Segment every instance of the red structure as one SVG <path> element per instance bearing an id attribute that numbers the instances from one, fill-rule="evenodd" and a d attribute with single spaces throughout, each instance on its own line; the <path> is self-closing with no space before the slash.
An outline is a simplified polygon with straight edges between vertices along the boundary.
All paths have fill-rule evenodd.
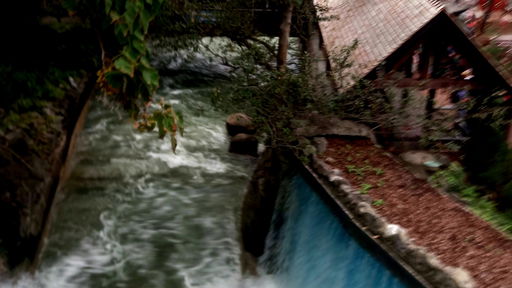
<path id="1" fill-rule="evenodd" d="M 506 8 L 509 1 L 507 0 L 479 0 L 479 4 L 481 8 L 481 9 L 485 10 L 487 7 L 488 3 L 493 2 L 494 2 L 493 8 L 491 9 L 496 10 L 503 10 Z"/>

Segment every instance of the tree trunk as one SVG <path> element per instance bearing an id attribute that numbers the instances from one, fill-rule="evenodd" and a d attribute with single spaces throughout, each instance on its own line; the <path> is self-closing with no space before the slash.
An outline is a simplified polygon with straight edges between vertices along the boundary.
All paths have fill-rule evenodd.
<path id="1" fill-rule="evenodd" d="M 286 6 L 283 12 L 282 21 L 280 27 L 281 32 L 280 32 L 278 48 L 277 61 L 277 69 L 280 71 L 286 71 L 286 66 L 289 41 L 291 26 L 291 22 L 293 11 L 294 6 L 292 1 Z"/>
<path id="2" fill-rule="evenodd" d="M 432 120 L 432 116 L 435 110 L 434 107 L 435 97 L 436 93 L 436 89 L 429 89 L 428 94 L 425 110 L 426 112 L 426 119 L 428 120 Z"/>
<path id="3" fill-rule="evenodd" d="M 512 149 L 512 124 L 510 124 L 508 125 L 507 142 L 509 149 Z"/>

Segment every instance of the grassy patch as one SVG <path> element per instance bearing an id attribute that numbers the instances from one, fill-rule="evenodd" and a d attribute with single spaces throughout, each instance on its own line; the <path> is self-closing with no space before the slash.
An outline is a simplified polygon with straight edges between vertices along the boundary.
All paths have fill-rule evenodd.
<path id="1" fill-rule="evenodd" d="M 512 211 L 503 212 L 498 210 L 495 202 L 491 201 L 486 195 L 482 195 L 478 192 L 478 188 L 467 183 L 466 180 L 466 175 L 462 167 L 458 164 L 453 164 L 448 168 L 438 172 L 431 177 L 430 180 L 433 185 L 444 189 L 449 192 L 454 193 L 464 200 L 472 211 L 477 215 L 498 229 L 512 236 Z"/>
<path id="2" fill-rule="evenodd" d="M 378 199 L 372 202 L 373 205 L 379 207 L 377 206 L 382 206 L 384 204 L 384 200 L 382 199 Z"/>
<path id="3" fill-rule="evenodd" d="M 362 183 L 360 186 L 360 193 L 363 194 L 367 194 L 369 190 L 370 190 L 374 187 L 372 186 L 374 185 L 366 183 Z"/>

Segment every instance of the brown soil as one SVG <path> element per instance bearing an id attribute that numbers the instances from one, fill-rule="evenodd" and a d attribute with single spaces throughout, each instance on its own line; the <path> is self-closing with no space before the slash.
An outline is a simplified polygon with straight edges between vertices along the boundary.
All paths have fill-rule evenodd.
<path id="1" fill-rule="evenodd" d="M 367 190 L 368 195 L 374 200 L 382 200 L 373 203 L 376 210 L 390 222 L 397 224 L 407 229 L 409 236 L 415 244 L 425 247 L 430 252 L 438 256 L 444 264 L 467 269 L 473 275 L 478 287 L 493 288 L 512 288 L 512 241 L 480 218 L 470 212 L 462 205 L 450 197 L 432 188 L 426 181 L 417 179 L 389 154 L 375 146 L 369 140 L 349 140 L 334 138 L 328 140 L 328 147 L 326 152 L 321 156 L 325 162 L 343 171 L 343 175 L 356 187 L 360 190 Z"/>

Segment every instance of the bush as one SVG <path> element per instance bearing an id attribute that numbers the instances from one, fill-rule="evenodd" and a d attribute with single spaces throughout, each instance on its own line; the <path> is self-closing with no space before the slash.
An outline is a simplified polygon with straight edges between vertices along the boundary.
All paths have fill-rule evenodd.
<path id="1" fill-rule="evenodd" d="M 505 208 L 512 208 L 512 150 L 509 149 L 503 136 L 498 130 L 479 118 L 468 119 L 468 124 L 470 128 L 472 135 L 471 139 L 466 142 L 462 150 L 464 156 L 463 163 L 469 175 L 471 182 L 487 187 L 497 193 L 499 206 Z"/>
<path id="2" fill-rule="evenodd" d="M 512 234 L 512 210 L 502 212 L 497 209 L 495 202 L 489 200 L 487 196 L 482 196 L 477 187 L 469 184 L 466 180 L 466 174 L 460 164 L 456 163 L 452 163 L 449 167 L 434 174 L 430 179 L 432 184 L 454 194 L 458 195 L 463 200 L 464 200 L 474 213 L 486 221 L 490 223 L 498 229 L 507 233 Z"/>

